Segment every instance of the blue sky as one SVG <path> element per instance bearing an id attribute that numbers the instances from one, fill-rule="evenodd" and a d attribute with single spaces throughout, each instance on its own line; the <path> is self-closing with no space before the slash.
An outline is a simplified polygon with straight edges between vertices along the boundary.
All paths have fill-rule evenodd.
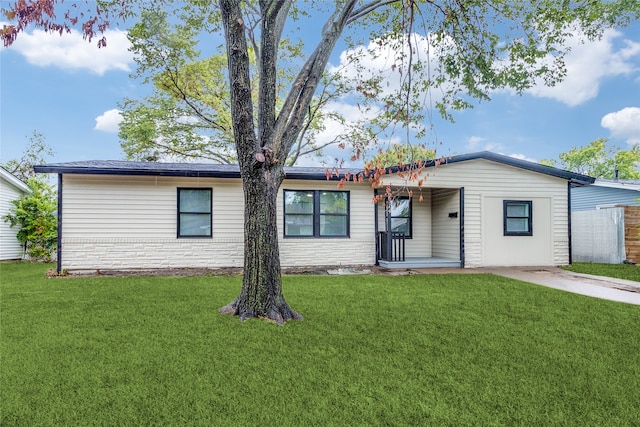
<path id="1" fill-rule="evenodd" d="M 439 154 L 456 154 L 487 150 L 534 161 L 553 158 L 572 147 L 585 145 L 595 139 L 605 137 L 614 145 L 624 149 L 640 142 L 640 22 L 628 28 L 607 32 L 601 41 L 587 44 L 576 44 L 567 58 L 568 74 L 564 82 L 553 88 L 537 87 L 520 96 L 505 91 L 492 94 L 492 101 L 479 104 L 473 109 L 455 113 L 455 124 L 435 120 L 437 136 L 442 143 Z M 0 48 L 0 84 L 1 162 L 20 157 L 33 131 L 41 132 L 56 154 L 50 161 L 57 162 L 124 158 L 117 135 L 118 104 L 124 97 L 135 98 L 148 94 L 149 89 L 129 76 L 135 65 L 124 32 L 117 30 L 109 31 L 107 48 L 99 49 L 83 40 L 79 34 L 60 36 L 31 30 L 21 35 L 11 48 Z M 332 65 L 339 65 L 341 51 L 337 48 L 332 58 Z M 354 107 L 346 104 L 338 108 L 351 112 Z M 318 160 L 310 159 L 304 163 L 314 165 Z M 334 126 L 330 131 L 339 132 L 339 128 Z"/>

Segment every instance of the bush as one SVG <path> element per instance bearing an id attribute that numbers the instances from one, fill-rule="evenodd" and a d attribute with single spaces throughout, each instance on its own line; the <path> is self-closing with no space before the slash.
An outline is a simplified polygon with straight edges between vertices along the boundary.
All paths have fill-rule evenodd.
<path id="1" fill-rule="evenodd" d="M 35 178 L 30 178 L 27 183 L 31 191 L 29 195 L 24 196 L 17 200 L 12 201 L 13 206 L 10 210 L 9 214 L 2 218 L 12 227 L 19 226 L 20 230 L 17 234 L 17 238 L 25 248 L 25 252 L 30 259 L 34 260 L 51 261 L 57 247 L 57 218 L 55 214 L 57 207 L 57 200 L 53 187 L 46 183 Z"/>

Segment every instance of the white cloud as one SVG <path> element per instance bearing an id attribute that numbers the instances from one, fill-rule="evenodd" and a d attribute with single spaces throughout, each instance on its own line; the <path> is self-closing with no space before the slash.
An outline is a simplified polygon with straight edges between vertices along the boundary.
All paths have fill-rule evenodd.
<path id="1" fill-rule="evenodd" d="M 486 138 L 478 136 L 472 136 L 467 139 L 466 149 L 470 152 L 484 151 L 488 151 L 497 152 L 502 149 L 502 145 L 494 142 L 487 142 Z"/>
<path id="2" fill-rule="evenodd" d="M 509 157 L 510 157 L 531 162 L 538 163 L 537 160 L 534 159 L 527 156 L 523 154 L 517 153 L 513 153 L 515 154 L 510 154 Z"/>
<path id="3" fill-rule="evenodd" d="M 567 76 L 553 87 L 545 86 L 541 79 L 534 87 L 527 90 L 532 96 L 555 99 L 570 106 L 576 106 L 596 97 L 599 92 L 601 82 L 607 78 L 635 73 L 640 69 L 640 42 L 624 38 L 621 32 L 614 30 L 606 30 L 600 40 L 589 41 L 577 30 L 573 30 L 573 37 L 568 38 L 564 46 L 570 49 L 565 58 Z M 362 46 L 340 53 L 340 64 L 327 68 L 330 73 L 339 73 L 356 84 L 376 76 L 382 78 L 380 98 L 397 92 L 406 73 L 401 58 L 408 54 L 408 44 L 382 45 L 375 41 L 371 41 L 368 46 Z M 436 45 L 435 39 L 415 34 L 413 43 L 414 61 L 418 60 L 423 63 L 422 70 L 438 73 L 441 66 L 438 62 L 438 58 L 451 49 L 451 39 Z M 433 88 L 429 93 L 431 106 L 440 100 L 447 87 Z M 414 80 L 427 79 L 426 75 L 418 77 L 414 76 Z M 549 56 L 542 61 L 551 63 L 553 59 Z M 357 58 L 357 66 L 351 58 Z"/>
<path id="4" fill-rule="evenodd" d="M 635 144 L 640 144 L 640 108 L 636 107 L 626 107 L 619 111 L 607 114 L 601 119 L 601 126 L 605 128 L 609 129 L 612 137 L 626 140 L 626 142 L 632 145 Z"/>
<path id="5" fill-rule="evenodd" d="M 345 125 L 337 120 L 329 118 L 325 123 L 325 128 L 318 136 L 318 140 L 324 142 L 328 142 L 346 133 L 347 126 L 375 117 L 380 111 L 374 108 L 374 109 L 367 111 L 363 111 L 356 105 L 338 102 L 329 102 L 323 109 L 323 114 L 328 115 L 335 113 L 340 116 L 345 120 Z"/>
<path id="6" fill-rule="evenodd" d="M 41 67 L 47 67 L 51 66 L 69 70 L 88 70 L 96 74 L 101 75 L 110 70 L 131 71 L 130 65 L 133 61 L 133 53 L 128 50 L 131 45 L 126 36 L 126 32 L 119 30 L 109 30 L 104 33 L 107 40 L 107 46 L 98 49 L 95 38 L 90 44 L 78 31 L 73 30 L 68 34 L 48 33 L 41 30 L 35 30 L 29 33 L 25 32 L 20 35 L 11 47 L 2 49 L 12 49 L 24 56 L 29 63 Z"/>
<path id="7" fill-rule="evenodd" d="M 485 140 L 485 138 L 478 136 L 472 136 L 467 139 L 467 146 L 466 144 L 467 149 L 472 150 L 477 150 L 480 146 Z"/>
<path id="8" fill-rule="evenodd" d="M 123 119 L 119 110 L 117 109 L 113 109 L 106 111 L 101 115 L 95 118 L 96 124 L 94 129 L 97 130 L 110 133 L 117 133 L 119 129 L 119 124 Z"/>
<path id="9" fill-rule="evenodd" d="M 409 54 L 409 47 L 413 50 L 412 60 L 414 64 L 418 63 L 422 64 L 421 71 L 413 70 L 413 82 L 427 80 L 431 71 L 439 68 L 438 59 L 443 53 L 451 49 L 452 40 L 446 39 L 438 43 L 435 37 L 428 37 L 413 33 L 411 47 L 405 38 L 396 41 L 388 40 L 381 44 L 378 40 L 369 41 L 368 46 L 358 46 L 350 50 L 343 51 L 340 55 L 340 63 L 334 66 L 330 65 L 327 69 L 329 73 L 337 73 L 357 85 L 374 77 L 381 78 L 378 98 L 396 94 L 406 80 Z M 432 88 L 426 98 L 427 103 L 434 104 L 441 99 L 444 88 Z"/>
<path id="10" fill-rule="evenodd" d="M 617 49 L 614 45 L 614 41 L 622 36 L 620 32 L 608 29 L 600 40 L 580 42 L 581 37 L 578 32 L 574 32 L 574 37 L 568 40 L 567 45 L 572 49 L 565 57 L 567 74 L 563 81 L 552 87 L 545 86 L 542 82 L 526 91 L 536 97 L 551 98 L 572 106 L 577 106 L 597 96 L 599 91 L 601 81 L 608 77 L 632 74 L 638 67 L 637 61 L 634 65 L 634 58 L 640 58 L 640 42 L 624 40 L 624 47 Z"/>
<path id="11" fill-rule="evenodd" d="M 327 115 L 324 124 L 324 129 L 315 136 L 315 145 L 322 146 L 340 139 L 349 133 L 350 129 L 357 125 L 368 118 L 373 117 L 380 112 L 374 108 L 366 112 L 362 110 L 356 105 L 339 102 L 330 102 L 323 109 L 323 114 Z M 343 167 L 352 167 L 356 165 L 363 165 L 361 160 L 354 162 L 349 160 L 353 154 L 352 149 L 348 144 L 343 148 L 338 148 L 337 143 L 327 146 L 322 150 L 323 154 L 321 157 L 314 154 L 307 155 L 300 158 L 296 161 L 296 166 L 335 166 L 337 158 L 339 163 L 344 160 Z M 344 123 L 328 116 L 334 112 L 343 118 Z"/>
<path id="12" fill-rule="evenodd" d="M 503 152 L 503 147 L 500 143 L 488 142 L 486 138 L 478 136 L 472 136 L 467 139 L 466 149 L 470 152 L 487 151 L 494 152 L 509 156 L 517 159 L 524 160 L 537 163 L 537 160 L 529 157 L 524 154 L 519 153 L 507 154 Z"/>

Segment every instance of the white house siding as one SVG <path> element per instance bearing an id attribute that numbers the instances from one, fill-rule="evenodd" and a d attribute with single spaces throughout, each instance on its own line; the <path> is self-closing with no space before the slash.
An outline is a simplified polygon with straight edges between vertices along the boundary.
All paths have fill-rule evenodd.
<path id="1" fill-rule="evenodd" d="M 373 265 L 375 261 L 375 234 L 373 192 L 369 184 L 348 184 L 341 190 L 350 192 L 350 238 L 283 238 L 283 202 L 282 198 L 283 190 L 337 190 L 337 182 L 330 181 L 287 180 L 282 185 L 279 193 L 278 204 L 278 223 L 280 239 L 280 253 L 281 265 L 285 267 L 299 266 L 342 265 Z"/>
<path id="2" fill-rule="evenodd" d="M 484 208 L 481 194 L 477 193 L 468 194 L 465 187 L 464 202 L 464 267 L 478 267 L 483 265 L 483 251 L 482 228 L 482 218 L 478 213 Z"/>
<path id="3" fill-rule="evenodd" d="M 243 266 L 243 198 L 239 180 L 134 176 L 78 175 L 63 175 L 62 268 L 71 270 L 100 269 L 124 269 Z M 211 188 L 213 204 L 213 238 L 177 238 L 177 187 Z"/>
<path id="4" fill-rule="evenodd" d="M 240 179 L 192 178 L 91 175 L 67 175 L 63 175 L 62 269 L 74 270 L 169 268 L 192 267 L 241 267 L 243 263 L 243 198 Z M 350 191 L 351 221 L 351 233 L 348 239 L 280 239 L 281 262 L 282 266 L 347 265 L 374 264 L 375 256 L 372 192 L 369 186 L 360 185 L 345 189 Z M 211 188 L 213 201 L 212 238 L 177 239 L 177 187 Z M 336 189 L 336 182 L 314 181 L 286 181 L 281 188 L 292 189 Z M 278 201 L 279 232 L 282 237 L 282 189 Z"/>
<path id="5" fill-rule="evenodd" d="M 533 227 L 533 236 L 503 236 L 503 204 L 504 196 L 488 196 L 484 197 L 483 240 L 484 266 L 500 266 L 553 265 L 554 247 L 552 243 L 553 238 L 550 218 L 552 217 L 551 198 L 525 196 L 513 194 L 508 199 L 525 200 L 532 200 Z"/>
<path id="6" fill-rule="evenodd" d="M 432 234 L 432 256 L 453 259 L 459 259 L 460 255 L 459 235 L 460 225 L 460 193 L 458 189 L 432 189 L 432 218 L 431 222 Z M 457 217 L 449 217 L 449 213 L 457 213 Z"/>
<path id="7" fill-rule="evenodd" d="M 426 189 L 422 193 L 423 197 L 423 201 L 419 201 L 419 197 L 417 194 L 412 201 L 412 238 L 406 241 L 406 250 L 405 255 L 408 257 L 432 257 L 432 229 L 431 225 L 432 217 L 431 207 L 432 203 L 431 198 L 431 192 Z"/>
<path id="8" fill-rule="evenodd" d="M 4 177 L 0 176 L 0 260 L 19 259 L 23 256 L 23 250 L 22 246 L 16 237 L 19 227 L 10 227 L 9 223 L 5 222 L 3 217 L 9 213 L 10 209 L 14 206 L 11 202 L 19 198 L 26 193 L 22 190 L 17 188 L 9 182 L 4 179 Z"/>
<path id="9" fill-rule="evenodd" d="M 569 262 L 567 187 L 566 180 L 482 159 L 476 159 L 457 163 L 440 165 L 436 170 L 431 170 L 428 177 L 424 182 L 425 186 L 435 188 L 464 188 L 465 254 L 465 267 L 497 266 L 502 265 L 565 265 Z M 533 237 L 507 236 L 502 236 L 502 200 L 533 200 Z M 384 176 L 383 185 L 390 184 L 394 185 L 403 183 L 395 176 Z M 522 255 L 516 255 L 512 252 L 517 252 Z"/>

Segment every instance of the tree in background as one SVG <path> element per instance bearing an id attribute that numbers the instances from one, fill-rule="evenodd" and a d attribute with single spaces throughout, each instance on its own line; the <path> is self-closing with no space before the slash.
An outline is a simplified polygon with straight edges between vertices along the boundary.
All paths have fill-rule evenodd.
<path id="1" fill-rule="evenodd" d="M 30 259 L 48 262 L 52 260 L 57 246 L 57 218 L 55 214 L 57 207 L 57 200 L 55 192 L 52 187 L 38 178 L 32 177 L 26 181 L 31 193 L 12 201 L 13 206 L 3 220 L 9 223 L 11 227 L 21 227 L 17 234 L 17 238 L 23 246 L 26 253 Z"/>
<path id="2" fill-rule="evenodd" d="M 598 178 L 615 179 L 617 170 L 619 179 L 628 179 L 635 180 L 640 179 L 640 146 L 634 145 L 630 150 L 623 150 L 618 147 L 613 147 L 608 145 L 608 139 L 604 138 L 600 138 L 591 142 L 587 145 L 583 147 L 573 147 L 568 151 L 564 152 L 559 155 L 559 162 L 553 159 L 540 161 L 541 163 Z"/>
<path id="3" fill-rule="evenodd" d="M 28 182 L 30 178 L 37 177 L 32 166 L 46 163 L 47 158 L 54 155 L 52 148 L 46 143 L 44 135 L 35 129 L 29 138 L 29 143 L 20 159 L 11 159 L 2 165 L 5 169 L 24 182 Z"/>
<path id="4" fill-rule="evenodd" d="M 399 176 L 405 178 L 405 188 L 392 192 L 390 187 L 387 187 L 384 194 L 377 194 L 373 197 L 375 202 L 389 203 L 389 206 L 393 203 L 397 204 L 397 200 L 393 200 L 399 193 L 413 197 L 415 192 L 410 187 L 416 185 L 421 189 L 425 180 L 419 180 L 414 184 L 411 179 L 411 169 L 420 170 L 427 161 L 434 161 L 439 164 L 440 160 L 437 159 L 437 154 L 435 149 L 428 148 L 423 144 L 418 145 L 409 143 L 401 144 L 396 143 L 389 146 L 385 149 L 379 148 L 377 153 L 369 160 L 365 162 L 365 169 L 373 171 L 381 171 L 386 168 L 395 167 L 399 169 Z M 421 191 L 417 199 L 421 202 L 424 200 Z M 406 173 L 408 169 L 410 173 Z"/>
<path id="5" fill-rule="evenodd" d="M 277 194 L 284 177 L 284 165 L 302 132 L 316 93 L 325 82 L 325 69 L 338 40 L 343 39 L 351 48 L 346 56 L 352 68 L 343 72 L 344 80 L 353 82 L 351 95 L 363 112 L 380 111 L 371 122 L 376 128 L 354 135 L 352 159 L 360 158 L 368 145 L 379 142 L 377 135 L 388 129 L 401 129 L 409 134 L 412 124 L 436 110 L 448 118 L 453 110 L 471 106 L 474 100 L 488 100 L 491 91 L 508 87 L 519 93 L 539 82 L 552 86 L 565 76 L 563 58 L 567 51 L 566 39 L 576 33 L 592 40 L 600 37 L 605 29 L 625 25 L 640 15 L 640 2 L 624 0 L 598 1 L 539 0 L 534 2 L 484 1 L 480 2 L 393 0 L 345 0 L 333 2 L 296 2 L 292 0 L 220 0 L 216 3 L 198 0 L 170 1 L 137 1 L 135 5 L 119 0 L 103 0 L 98 8 L 90 1 L 88 7 L 56 16 L 53 12 L 58 0 L 36 0 L 16 3 L 6 14 L 10 23 L 1 31 L 6 47 L 30 24 L 61 33 L 78 24 L 89 41 L 107 28 L 117 16 L 132 18 L 138 10 L 162 10 L 168 13 L 175 29 L 170 35 L 189 31 L 194 37 L 171 36 L 162 43 L 173 47 L 160 53 L 182 52 L 196 58 L 195 37 L 210 41 L 213 34 L 221 35 L 226 54 L 233 139 L 242 180 L 245 205 L 244 271 L 242 288 L 237 298 L 222 310 L 241 318 L 262 317 L 281 323 L 301 317 L 289 307 L 283 296 L 278 243 Z M 287 28 L 298 37 L 305 37 L 308 47 L 299 63 L 288 61 L 283 51 L 284 32 Z M 395 88 L 387 87 L 381 73 L 367 74 L 364 52 L 384 59 L 389 65 L 388 75 L 397 77 Z M 295 28 L 295 22 L 303 13 L 324 24 L 318 34 Z M 164 69 L 166 57 L 161 56 L 146 70 L 154 74 Z M 282 88 L 282 71 L 295 69 L 292 83 Z M 372 172 L 370 179 L 377 185 L 380 170 Z M 98 39 L 98 46 L 106 47 L 106 38 Z M 134 44 L 134 51 L 145 48 Z M 252 60 L 255 56 L 255 74 Z"/>
<path id="6" fill-rule="evenodd" d="M 434 160 L 436 157 L 436 150 L 428 148 L 424 145 L 404 144 L 392 144 L 386 149 L 380 148 L 377 153 L 371 160 L 367 162 L 367 166 L 372 169 L 377 168 L 391 167 L 395 166 L 402 167 L 405 165 L 422 161 Z"/>
<path id="7" fill-rule="evenodd" d="M 46 143 L 44 135 L 35 129 L 29 139 L 29 143 L 20 159 L 12 159 L 3 164 L 3 167 L 28 185 L 31 192 L 17 200 L 13 200 L 8 214 L 2 218 L 6 222 L 12 227 L 20 227 L 17 237 L 29 258 L 35 260 L 51 261 L 56 250 L 57 232 L 57 218 L 54 214 L 57 208 L 57 196 L 53 186 L 46 182 L 44 178 L 35 174 L 33 166 L 46 163 L 47 158 L 54 155 L 52 148 Z"/>
<path id="8" fill-rule="evenodd" d="M 227 60 L 225 54 L 216 54 L 202 60 L 192 60 L 183 57 L 181 52 L 175 52 L 173 61 L 167 52 L 171 52 L 172 45 L 165 13 L 146 11 L 141 20 L 128 32 L 128 38 L 140 53 L 136 57 L 139 76 L 153 87 L 153 95 L 138 100 L 126 98 L 120 105 L 123 119 L 119 126 L 119 135 L 122 148 L 129 160 L 153 161 L 170 159 L 178 161 L 208 160 L 228 164 L 237 162 L 231 120 L 230 95 L 227 74 Z M 319 143 L 314 139 L 324 128 L 323 117 L 332 115 L 323 115 L 320 108 L 338 96 L 336 92 L 330 93 L 323 91 L 313 101 L 302 130 L 285 164 L 291 166 L 302 156 L 313 154 L 321 156 L 324 148 L 338 142 L 334 141 Z M 151 76 L 143 75 L 153 62 L 162 57 L 166 58 L 163 70 Z M 177 31 L 176 36 L 183 39 L 189 35 Z M 300 50 L 288 49 L 299 55 Z M 255 83 L 258 76 L 252 76 Z M 255 58 L 251 61 L 255 67 Z M 160 33 L 163 37 L 155 37 Z"/>

